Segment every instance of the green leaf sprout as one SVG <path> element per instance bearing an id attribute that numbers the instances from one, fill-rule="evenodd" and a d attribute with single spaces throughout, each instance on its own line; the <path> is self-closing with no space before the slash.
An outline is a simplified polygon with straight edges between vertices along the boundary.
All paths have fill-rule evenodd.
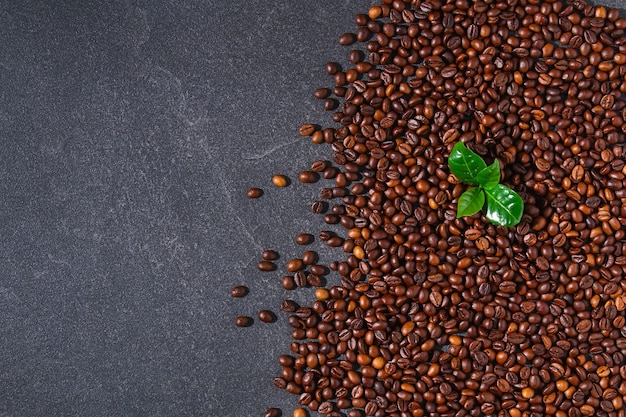
<path id="1" fill-rule="evenodd" d="M 462 142 L 458 142 L 453 148 L 448 160 L 450 170 L 460 181 L 473 187 L 468 189 L 458 198 L 457 217 L 470 216 L 475 214 L 486 206 L 485 216 L 492 224 L 508 227 L 517 225 L 521 220 L 523 213 L 524 205 L 520 196 L 510 188 L 500 183 L 500 166 L 497 159 L 489 167 L 480 156 L 465 146 Z"/>

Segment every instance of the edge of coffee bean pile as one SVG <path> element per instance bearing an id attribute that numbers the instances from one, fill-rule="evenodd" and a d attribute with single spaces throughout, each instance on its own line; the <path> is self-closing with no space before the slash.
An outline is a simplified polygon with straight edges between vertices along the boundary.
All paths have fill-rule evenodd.
<path id="1" fill-rule="evenodd" d="M 320 198 L 311 208 L 329 224 L 341 224 L 343 232 L 304 233 L 295 240 L 306 245 L 316 238 L 335 248 L 341 259 L 323 267 L 312 250 L 287 263 L 282 285 L 287 290 L 316 286 L 315 297 L 307 307 L 286 299 L 281 306 L 292 329 L 293 342 L 278 359 L 280 370 L 273 384 L 297 397 L 296 417 L 307 415 L 306 410 L 333 417 L 391 416 L 626 417 L 626 166 L 626 21 L 617 10 L 580 1 L 515 0 L 497 1 L 439 0 L 385 1 L 356 16 L 356 32 L 341 35 L 339 44 L 359 46 L 349 52 L 349 69 L 330 61 L 325 67 L 335 86 L 316 89 L 314 94 L 332 114 L 331 126 L 302 125 L 299 134 L 329 148 L 329 161 L 318 160 L 297 176 L 302 183 L 316 183 L 320 177 L 333 185 L 319 189 Z M 458 197 L 467 189 L 449 170 L 447 160 L 455 143 L 462 142 L 489 163 L 499 161 L 503 183 L 521 195 L 525 207 L 521 222 L 512 228 L 492 224 L 481 214 L 457 218 Z M 275 253 L 265 251 L 259 270 L 275 271 Z M 339 276 L 336 285 L 323 286 L 328 270 Z M 276 176 L 275 186 L 289 186 L 285 176 Z M 263 311 L 261 321 L 274 321 L 273 312 Z M 265 417 L 282 416 L 280 409 L 270 408 Z M 245 296 L 247 288 L 233 288 L 233 296 Z M 258 199 L 263 190 L 251 189 L 247 196 Z M 237 325 L 251 325 L 251 318 L 239 317 Z"/>

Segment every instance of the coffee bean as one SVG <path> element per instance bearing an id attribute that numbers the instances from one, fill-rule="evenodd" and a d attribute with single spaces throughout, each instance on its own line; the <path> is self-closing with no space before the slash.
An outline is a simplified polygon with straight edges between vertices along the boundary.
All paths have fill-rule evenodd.
<path id="1" fill-rule="evenodd" d="M 295 408 L 293 412 L 293 417 L 307 417 L 307 413 L 306 413 L 305 409 L 301 408 Z"/>
<path id="2" fill-rule="evenodd" d="M 250 188 L 247 192 L 247 197 L 251 199 L 255 199 L 260 197 L 263 195 L 263 191 L 259 188 Z"/>
<path id="3" fill-rule="evenodd" d="M 295 242 L 299 245 L 307 245 L 311 243 L 314 239 L 313 235 L 306 233 L 302 233 L 298 235 L 297 235 L 295 239 Z"/>
<path id="4" fill-rule="evenodd" d="M 232 297 L 237 298 L 243 297 L 247 295 L 249 290 L 246 286 L 240 285 L 236 286 L 231 289 L 231 295 Z"/>
<path id="5" fill-rule="evenodd" d="M 270 323 L 274 321 L 275 321 L 275 317 L 273 313 L 271 311 L 267 310 L 263 310 L 259 311 L 258 316 L 261 321 L 265 323 Z"/>
<path id="6" fill-rule="evenodd" d="M 331 93 L 330 89 L 326 88 L 318 88 L 314 93 L 314 97 L 318 99 L 324 99 L 328 97 Z"/>
<path id="7" fill-rule="evenodd" d="M 303 259 L 295 258 L 289 261 L 286 265 L 286 267 L 287 271 L 291 272 L 295 272 L 301 270 L 304 266 L 304 262 L 301 260 Z"/>
<path id="8" fill-rule="evenodd" d="M 263 260 L 258 263 L 258 268 L 260 271 L 267 272 L 272 271 L 276 269 L 276 265 L 272 262 L 271 261 Z"/>
<path id="9" fill-rule="evenodd" d="M 269 250 L 265 250 L 262 252 L 262 256 L 263 260 L 272 261 L 278 259 L 279 257 L 278 253 L 276 251 L 268 249 Z"/>
<path id="10" fill-rule="evenodd" d="M 342 34 L 339 38 L 339 44 L 342 45 L 348 45 L 353 44 L 356 40 L 356 35 L 353 33 L 348 33 L 350 32 Z"/>
<path id="11" fill-rule="evenodd" d="M 265 412 L 263 416 L 264 417 L 280 417 L 282 416 L 282 412 L 280 409 L 276 408 L 268 408 Z"/>
<path id="12" fill-rule="evenodd" d="M 247 327 L 251 325 L 253 321 L 251 317 L 247 316 L 238 316 L 235 320 L 235 325 L 238 327 Z"/>
<path id="13" fill-rule="evenodd" d="M 272 182 L 275 186 L 280 187 L 285 187 L 290 184 L 289 183 L 289 179 L 285 176 L 281 174 L 277 174 L 272 177 Z"/>
<path id="14" fill-rule="evenodd" d="M 317 181 L 319 177 L 318 176 L 315 172 L 311 171 L 303 171 L 299 173 L 299 178 L 300 182 L 305 183 L 313 183 Z"/>
<path id="15" fill-rule="evenodd" d="M 315 127 L 313 124 L 307 123 L 308 124 L 303 124 L 299 129 L 299 134 L 302 136 L 312 136 L 315 131 Z"/>

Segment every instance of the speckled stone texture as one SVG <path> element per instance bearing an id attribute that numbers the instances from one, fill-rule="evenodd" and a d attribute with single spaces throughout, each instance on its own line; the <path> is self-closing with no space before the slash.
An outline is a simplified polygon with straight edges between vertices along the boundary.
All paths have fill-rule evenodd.
<path id="1" fill-rule="evenodd" d="M 280 272 L 262 273 L 255 268 L 262 249 L 272 248 L 281 253 L 280 266 L 303 251 L 292 242 L 298 232 L 318 233 L 325 225 L 309 211 L 320 186 L 299 184 L 296 174 L 318 158 L 330 158 L 329 147 L 315 146 L 296 133 L 303 122 L 331 125 L 330 116 L 311 95 L 318 86 L 333 86 L 323 67 L 329 59 L 345 64 L 350 48 L 337 45 L 339 34 L 355 29 L 354 16 L 375 2 L 362 0 L 110 1 L 6 1 L 0 2 L 0 356 L 0 417 L 83 416 L 194 416 L 229 417 L 261 416 L 268 406 L 281 407 L 289 416 L 297 399 L 273 387 L 272 379 L 280 370 L 275 357 L 289 351 L 290 328 L 277 306 L 286 296 L 305 302 L 312 299 L 311 291 L 285 292 L 280 286 Z M 237 314 L 255 315 L 263 307 L 278 313 L 278 322 L 266 325 L 257 319 L 252 327 L 239 329 L 232 324 Z M 292 185 L 282 190 L 272 186 L 269 178 L 279 172 L 292 177 Z M 251 291 L 243 300 L 229 297 L 231 286 L 245 283 Z M 247 188 L 262 187 L 266 192 L 258 201 L 245 198 Z M 321 250 L 322 262 L 338 258 L 337 251 Z M 605 3 L 624 7 L 623 0 Z"/>

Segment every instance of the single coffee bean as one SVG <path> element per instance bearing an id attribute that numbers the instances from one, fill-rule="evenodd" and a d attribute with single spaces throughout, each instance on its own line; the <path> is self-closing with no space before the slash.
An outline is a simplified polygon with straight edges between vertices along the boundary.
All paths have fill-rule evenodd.
<path id="1" fill-rule="evenodd" d="M 274 321 L 275 321 L 275 317 L 273 313 L 271 311 L 267 310 L 260 310 L 258 314 L 259 320 L 260 320 L 265 323 L 270 323 Z"/>
<path id="2" fill-rule="evenodd" d="M 263 416 L 264 417 L 280 417 L 282 416 L 282 412 L 280 409 L 276 408 L 268 408 L 265 412 Z"/>
<path id="3" fill-rule="evenodd" d="M 252 319 L 251 317 L 247 316 L 238 316 L 235 320 L 235 325 L 238 327 L 247 327 L 251 325 L 253 320 Z"/>
<path id="4" fill-rule="evenodd" d="M 353 44 L 356 40 L 356 35 L 353 33 L 348 33 L 350 32 L 342 34 L 339 38 L 339 44 L 344 46 Z"/>
<path id="5" fill-rule="evenodd" d="M 272 182 L 275 186 L 280 187 L 285 187 L 289 185 L 289 181 L 287 177 L 286 176 L 281 174 L 277 174 L 272 177 Z"/>
<path id="6" fill-rule="evenodd" d="M 231 296 L 235 298 L 245 297 L 248 293 L 248 289 L 246 286 L 240 285 L 236 286 L 231 289 Z"/>
<path id="7" fill-rule="evenodd" d="M 303 253 L 302 257 L 302 261 L 304 265 L 312 265 L 316 262 L 318 257 L 316 252 L 309 250 Z"/>
<path id="8" fill-rule="evenodd" d="M 316 214 L 320 214 L 325 212 L 326 210 L 326 205 L 321 201 L 317 201 L 317 200 L 312 203 L 311 208 L 312 213 Z"/>
<path id="9" fill-rule="evenodd" d="M 326 88 L 319 88 L 313 93 L 314 97 L 318 99 L 324 99 L 328 97 L 331 93 L 330 89 Z"/>
<path id="10" fill-rule="evenodd" d="M 308 124 L 303 124 L 299 129 L 299 134 L 302 136 L 312 136 L 315 131 L 315 127 L 313 124 L 307 123 Z"/>
<path id="11" fill-rule="evenodd" d="M 300 182 L 305 183 L 313 183 L 317 181 L 319 177 L 318 176 L 315 172 L 311 171 L 303 171 L 299 173 L 299 178 Z"/>
<path id="12" fill-rule="evenodd" d="M 295 285 L 296 286 L 302 288 L 300 287 L 305 287 L 307 284 L 307 274 L 303 271 L 298 271 L 294 274 L 293 278 Z"/>
<path id="13" fill-rule="evenodd" d="M 299 245 L 306 245 L 310 244 L 313 240 L 314 239 L 313 235 L 306 233 L 302 233 L 298 235 L 297 235 L 295 239 L 295 242 Z"/>
<path id="14" fill-rule="evenodd" d="M 298 305 L 295 301 L 291 300 L 283 300 L 280 307 L 281 311 L 288 312 L 295 312 L 299 306 Z"/>
<path id="15" fill-rule="evenodd" d="M 272 262 L 271 261 L 263 260 L 258 263 L 258 268 L 259 270 L 264 272 L 268 272 L 272 271 L 276 269 L 276 265 Z"/>
<path id="16" fill-rule="evenodd" d="M 290 272 L 295 272 L 300 270 L 303 269 L 304 265 L 302 259 L 295 258 L 291 260 L 286 264 L 286 269 Z"/>
<path id="17" fill-rule="evenodd" d="M 279 256 L 277 252 L 273 250 L 267 249 L 262 252 L 262 256 L 263 260 L 271 261 L 275 260 L 279 258 Z"/>
<path id="18" fill-rule="evenodd" d="M 263 191 L 259 188 L 253 188 L 255 187 L 251 188 L 247 191 L 247 197 L 251 199 L 255 199 L 260 197 L 263 195 Z"/>

